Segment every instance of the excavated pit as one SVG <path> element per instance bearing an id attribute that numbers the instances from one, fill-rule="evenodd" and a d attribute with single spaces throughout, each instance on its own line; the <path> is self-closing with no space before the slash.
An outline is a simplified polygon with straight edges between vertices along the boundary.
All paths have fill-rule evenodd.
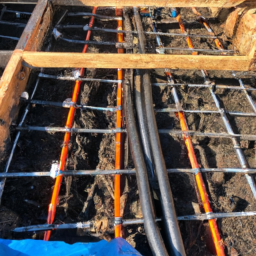
<path id="1" fill-rule="evenodd" d="M 12 229 L 19 226 L 41 224 L 46 222 L 48 206 L 52 193 L 54 182 L 53 178 L 12 178 L 7 180 L 0 209 L 0 238 L 29 238 L 42 239 L 44 233 L 11 233 Z M 110 218 L 114 216 L 113 191 L 113 176 L 91 176 L 74 176 L 63 179 L 60 194 L 60 203 L 57 209 L 55 223 L 73 223 L 83 221 Z M 53 161 L 59 160 L 64 133 L 22 132 L 9 172 L 49 171 Z M 68 170 L 114 169 L 115 161 L 115 136 L 111 134 L 72 134 L 67 165 Z M 203 175 L 206 183 L 212 207 L 214 212 L 256 211 L 256 203 L 244 176 L 240 174 L 218 174 L 208 173 Z M 217 223 L 228 255 L 255 255 L 256 231 L 254 216 L 244 218 L 235 218 L 219 219 Z M 202 168 L 240 167 L 230 139 L 201 137 L 192 137 L 198 159 Z M 169 177 L 178 216 L 199 213 L 200 208 L 195 189 L 194 174 L 170 174 Z M 212 249 L 209 242 L 207 221 L 180 221 L 179 223 L 187 255 L 212 255 Z M 116 106 L 116 84 L 106 84 L 95 82 L 82 83 L 79 103 L 95 106 Z M 183 139 L 179 136 L 160 134 L 161 144 L 167 168 L 191 168 Z M 65 126 L 68 109 L 36 105 L 32 105 L 25 124 L 43 126 Z M 61 102 L 72 96 L 74 82 L 49 79 L 41 79 L 34 99 Z M 183 109 L 193 109 L 216 110 L 208 88 L 190 88 L 181 85 L 177 90 Z M 107 129 L 115 127 L 116 116 L 111 112 L 87 111 L 76 110 L 74 127 Z M 126 202 L 123 219 L 142 218 L 135 176 L 122 176 L 123 195 L 120 202 Z M 227 132 L 218 114 L 186 114 L 189 129 L 204 132 Z M 215 92 L 227 111 L 253 112 L 243 92 L 218 88 Z M 79 241 L 96 241 L 103 238 L 113 237 L 113 232 L 108 231 L 92 235 L 82 230 L 52 231 L 51 240 L 61 240 L 71 243 Z M 144 226 L 129 226 L 124 229 L 124 238 L 143 255 L 151 255 L 143 227 Z M 229 116 L 231 125 L 235 132 L 246 134 L 256 134 L 256 117 L 237 117 Z M 170 87 L 153 87 L 154 108 L 175 108 Z M 192 70 L 176 70 L 172 72 L 177 82 L 184 83 L 204 83 L 200 71 Z M 158 129 L 180 129 L 179 121 L 174 113 L 156 113 Z M 49 41 L 53 39 L 52 52 L 81 52 L 84 46 L 55 41 L 50 33 L 45 41 L 45 48 Z M 210 78 L 218 84 L 239 86 L 238 81 L 227 71 L 209 71 Z M 240 140 L 241 145 L 251 168 L 256 168 L 255 141 Z M 116 70 L 96 69 L 86 69 L 85 76 L 94 78 L 117 79 Z M 185 38 L 169 37 L 160 37 L 165 46 L 187 48 Z M 116 34 L 98 32 L 94 31 L 91 39 L 99 41 L 116 41 Z M 214 48 L 213 39 L 192 39 L 195 48 L 210 49 Z M 151 82 L 166 82 L 164 70 L 151 70 Z M 178 24 L 158 24 L 157 30 L 180 33 Z M 116 47 L 107 46 L 89 46 L 88 52 L 116 52 Z M 256 88 L 255 74 L 241 74 L 245 85 Z M 86 32 L 79 30 L 66 30 L 65 35 L 81 40 L 85 38 Z M 192 34 L 208 34 L 201 24 L 188 25 L 189 31 Z M 59 75 L 72 75 L 72 69 L 45 69 L 45 73 Z M 216 34 L 225 39 L 221 23 L 214 19 L 211 25 Z M 95 27 L 117 28 L 116 21 L 104 22 L 96 20 Z M 155 52 L 156 43 L 154 37 L 147 36 L 147 52 Z M 183 8 L 181 14 L 183 20 L 195 20 L 195 16 L 189 9 Z M 38 73 L 35 69 L 31 75 L 27 90 L 31 94 Z M 88 19 L 77 18 L 68 18 L 69 24 L 88 24 Z M 65 7 L 56 7 L 53 24 L 55 24 L 64 11 Z M 100 10 L 96 13 L 114 16 L 114 9 Z M 84 205 L 91 190 L 94 190 L 93 197 L 85 211 Z M 143 21 L 144 29 L 151 32 L 149 18 L 145 17 Z M 130 154 L 123 168 L 134 168 Z M 69 11 L 87 11 L 91 12 L 91 8 L 71 7 Z M 163 9 L 161 18 L 176 21 L 166 14 L 168 9 Z M 207 18 L 212 16 L 207 9 L 198 9 Z M 232 44 L 228 41 L 223 41 L 225 47 L 232 50 Z M 4 169 L 7 158 L 1 162 L 1 170 Z M 21 103 L 20 117 L 26 104 Z M 16 133 L 14 129 L 11 134 L 13 142 Z M 250 92 L 255 101 L 256 92 Z"/>

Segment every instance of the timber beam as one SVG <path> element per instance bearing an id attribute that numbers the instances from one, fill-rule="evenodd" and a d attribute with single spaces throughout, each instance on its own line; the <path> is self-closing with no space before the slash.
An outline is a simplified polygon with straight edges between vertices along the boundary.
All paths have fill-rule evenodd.
<path id="1" fill-rule="evenodd" d="M 254 60 L 248 56 L 223 56 L 201 55 L 166 55 L 146 54 L 101 54 L 89 53 L 85 54 L 79 53 L 64 53 L 56 52 L 52 53 L 40 52 L 32 52 L 24 51 L 22 58 L 25 65 L 30 67 L 57 68 L 98 68 L 115 69 L 119 68 L 126 69 L 156 69 L 160 68 L 181 69 L 194 69 L 201 70 L 199 69 L 214 70 L 231 70 L 242 71 L 255 70 Z"/>
<path id="2" fill-rule="evenodd" d="M 256 0 L 137 0 L 135 5 L 143 7 L 147 6 L 170 7 L 199 7 L 222 8 L 239 7 L 252 7 L 250 8 L 256 7 Z M 49 0 L 55 5 L 79 6 L 114 6 L 119 7 L 130 6 L 134 6 L 134 0 L 107 0 L 103 2 L 100 0 Z M 19 4 L 17 3 L 28 4 L 36 4 L 38 0 L 8 0 L 6 1 L 1 1 L 1 3 L 14 3 Z"/>
<path id="3" fill-rule="evenodd" d="M 41 46 L 42 46 L 43 40 L 47 33 L 48 29 L 50 26 L 52 20 L 53 12 L 50 5 L 47 0 L 39 0 L 26 26 L 16 47 L 16 49 L 20 49 L 24 50 L 33 51 L 40 50 Z"/>
<path id="4" fill-rule="evenodd" d="M 136 6 L 144 7 L 146 6 L 169 7 L 210 7 L 227 8 L 239 6 L 240 7 L 256 7 L 256 0 L 136 0 Z M 134 6 L 135 3 L 134 0 L 108 0 L 104 1 L 98 0 L 71 0 L 73 1 L 67 0 L 51 0 L 52 3 L 56 5 L 82 6 L 114 6 L 119 7 L 130 6 Z"/>

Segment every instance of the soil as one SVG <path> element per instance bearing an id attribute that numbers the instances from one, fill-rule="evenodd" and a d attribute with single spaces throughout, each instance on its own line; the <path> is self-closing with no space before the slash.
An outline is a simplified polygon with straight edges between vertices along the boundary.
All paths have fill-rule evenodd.
<path id="1" fill-rule="evenodd" d="M 7 179 L 0 209 L 0 237 L 17 239 L 26 238 L 42 239 L 43 233 L 11 233 L 12 229 L 18 226 L 41 224 L 46 222 L 48 205 L 51 197 L 54 182 L 51 177 Z M 61 186 L 60 201 L 56 214 L 55 223 L 70 223 L 114 217 L 113 190 L 113 176 L 82 177 L 78 176 L 64 178 Z M 49 171 L 53 162 L 59 160 L 63 138 L 63 133 L 22 132 L 9 172 Z M 78 170 L 115 169 L 115 136 L 111 134 L 72 134 L 66 170 Z M 212 207 L 214 212 L 256 211 L 256 203 L 244 176 L 239 174 L 217 174 L 209 173 L 203 175 L 207 186 Z M 219 219 L 218 224 L 227 255 L 255 255 L 256 232 L 255 217 L 243 218 L 233 218 Z M 241 167 L 235 153 L 231 140 L 205 137 L 193 137 L 196 154 L 202 168 Z M 194 176 L 190 174 L 169 174 L 177 215 L 186 215 L 199 213 L 202 204 L 197 199 Z M 187 254 L 191 256 L 215 255 L 209 241 L 209 229 L 207 222 L 191 221 L 179 221 L 180 227 Z M 90 82 L 82 84 L 78 103 L 104 107 L 116 105 L 116 84 L 106 84 Z M 181 137 L 161 134 L 161 144 L 167 168 L 190 168 L 186 147 Z M 65 126 L 68 109 L 48 107 L 33 104 L 26 120 L 26 125 L 50 126 Z M 72 96 L 74 82 L 67 82 L 49 79 L 41 79 L 34 99 L 62 102 Z M 177 88 L 180 100 L 184 109 L 217 110 L 208 89 L 191 88 L 181 86 Z M 122 177 L 123 194 L 121 199 L 124 219 L 135 218 L 142 218 L 135 176 Z M 76 110 L 74 127 L 107 129 L 115 127 L 116 116 L 112 112 L 86 111 Z M 190 114 L 186 114 L 189 129 L 204 132 L 227 132 L 219 115 L 201 114 Z M 253 112 L 243 92 L 234 90 L 216 89 L 216 94 L 227 111 Z M 98 234 L 90 234 L 82 230 L 52 231 L 51 240 L 61 240 L 71 243 L 79 241 L 96 241 L 100 239 L 108 239 L 113 236 L 112 230 L 103 231 Z M 143 226 L 129 226 L 124 229 L 123 237 L 143 255 L 151 255 Z M 255 118 L 228 116 L 235 133 L 255 134 L 256 130 Z M 155 108 L 175 107 L 170 87 L 153 87 L 153 96 Z M 173 113 L 156 113 L 158 129 L 180 129 L 179 121 Z M 177 82 L 204 83 L 200 71 L 175 70 L 172 73 Z M 229 71 L 209 71 L 209 78 L 219 84 L 239 86 L 238 82 Z M 240 140 L 240 144 L 251 168 L 256 168 L 255 141 Z M 45 42 L 45 48 L 49 41 L 53 40 L 51 51 L 68 51 L 81 52 L 83 46 L 56 41 L 49 35 Z M 86 69 L 85 77 L 117 79 L 117 70 Z M 185 38 L 169 38 L 161 37 L 165 46 L 186 47 Z M 109 33 L 93 32 L 91 40 L 104 41 L 116 41 L 115 35 Z M 194 48 L 215 49 L 213 40 L 193 39 Z M 64 36 L 83 40 L 86 34 L 83 30 L 63 30 Z M 151 70 L 152 82 L 166 82 L 164 70 Z M 246 86 L 256 87 L 255 77 L 251 74 L 238 73 Z M 89 46 L 87 52 L 116 52 L 115 47 Z M 81 17 L 69 18 L 64 20 L 64 24 L 87 24 L 88 20 Z M 71 75 L 72 69 L 48 69 L 43 72 L 50 74 Z M 116 22 L 104 22 L 96 19 L 95 27 L 116 28 Z M 194 14 L 188 9 L 183 8 L 181 13 L 184 20 L 195 20 Z M 31 94 L 38 72 L 33 70 L 27 91 Z M 180 32 L 177 27 L 168 28 L 168 24 L 158 25 L 158 31 Z M 190 33 L 207 34 L 206 30 L 199 26 L 189 26 Z M 212 25 L 213 30 L 222 38 L 223 33 L 221 24 L 216 21 Z M 148 41 L 147 50 L 152 53 L 156 46 L 155 39 L 147 36 Z M 56 7 L 54 19 L 55 25 L 65 9 Z M 114 15 L 114 9 L 99 10 L 97 14 Z M 125 162 L 124 168 L 134 168 L 130 155 Z M 174 19 L 164 14 L 168 11 L 163 9 L 161 17 L 174 22 Z M 145 17 L 143 21 L 146 30 L 150 30 L 149 19 Z M 91 11 L 90 8 L 72 8 L 68 11 Z M 206 9 L 198 9 L 206 17 L 212 17 Z M 224 42 L 225 47 L 232 49 L 230 42 Z M 255 100 L 256 94 L 252 91 L 251 96 Z M 3 171 L 6 161 L 0 164 Z M 125 153 L 129 152 L 127 145 L 125 145 Z M 12 142 L 16 133 L 12 132 Z M 20 113 L 21 117 L 24 107 L 24 103 Z"/>

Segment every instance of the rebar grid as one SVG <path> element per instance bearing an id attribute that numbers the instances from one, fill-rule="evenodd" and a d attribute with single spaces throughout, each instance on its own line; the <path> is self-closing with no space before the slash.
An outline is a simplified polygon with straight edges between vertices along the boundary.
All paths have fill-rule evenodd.
<path id="1" fill-rule="evenodd" d="M 229 135 L 234 135 L 233 130 L 227 116 L 227 112 L 224 107 L 222 108 L 218 99 L 214 91 L 215 84 L 211 82 L 206 71 L 205 70 L 201 70 L 205 82 L 204 84 L 209 90 L 219 114 L 220 114 L 226 129 Z M 175 83 L 169 71 L 167 69 L 165 72 L 168 81 L 167 85 L 171 86 L 172 90 L 171 90 L 175 105 L 176 105 L 176 111 L 178 114 L 180 119 L 184 117 L 185 112 L 191 113 L 190 110 L 184 110 L 179 100 L 179 97 L 177 93 Z M 242 168 L 245 170 L 250 167 L 245 157 L 236 137 L 232 137 L 231 139 L 238 159 Z M 216 236 L 219 236 L 218 230 L 213 227 L 212 234 L 214 242 L 217 255 L 224 255 L 224 252 L 222 246 L 219 246 L 220 237 L 216 239 Z M 240 89 L 243 90 L 248 101 L 255 114 L 256 108 L 254 102 L 251 97 L 248 93 L 245 87 L 241 78 L 239 78 Z M 190 133 L 183 133 L 184 139 L 188 149 L 188 153 L 190 156 L 190 161 L 193 168 L 193 163 L 192 159 L 194 158 L 193 147 L 191 142 L 186 141 L 189 137 Z M 249 174 L 245 174 L 247 181 L 250 186 L 255 199 L 256 199 L 256 191 L 255 182 L 253 178 Z M 159 36 L 157 36 L 156 39 L 157 44 L 161 51 L 156 51 L 159 53 L 164 54 L 167 49 L 163 45 Z M 187 35 L 185 27 L 179 13 L 178 12 L 176 18 L 179 23 L 180 28 L 183 33 Z M 188 35 L 186 39 L 188 46 L 194 55 L 197 54 L 197 49 L 194 49 L 192 41 Z M 215 39 L 215 43 L 219 51 L 223 54 L 225 50 L 219 40 L 220 39 Z M 203 17 L 204 21 L 203 23 L 210 35 L 214 35 L 214 33 L 208 25 Z M 170 112 L 171 109 L 161 109 L 157 112 Z M 211 208 L 207 206 L 203 208 L 205 208 L 206 212 L 212 212 Z M 188 127 L 185 120 L 183 125 L 185 130 L 187 131 Z M 154 20 L 153 19 L 152 24 L 153 30 L 156 31 Z M 207 112 L 212 114 L 215 112 L 210 110 Z M 194 166 L 197 166 L 197 161 L 195 160 Z M 236 76 L 234 71 L 232 76 Z M 204 87 L 199 85 L 194 87 Z M 198 173 L 200 173 L 200 168 L 198 168 Z M 152 13 L 150 9 L 148 13 Z M 187 146 L 191 143 L 191 147 Z M 195 113 L 200 111 L 195 110 Z M 205 113 L 202 110 L 201 113 Z M 239 114 L 243 115 L 243 113 L 239 113 Z M 199 194 L 202 196 L 202 193 Z M 151 18 L 153 18 L 151 14 Z M 159 83 L 155 85 L 159 85 Z M 182 127 L 182 121 L 181 124 Z M 204 199 L 201 200 L 204 201 Z"/>
<path id="2" fill-rule="evenodd" d="M 3 20 L 3 17 L 5 13 L 14 13 L 16 16 L 16 18 L 21 18 L 22 15 L 30 16 L 32 14 L 29 12 L 24 12 L 18 11 L 7 9 L 6 5 L 5 7 L 4 5 L 0 13 L 0 24 L 11 26 L 24 27 L 26 26 L 26 23 L 16 22 L 11 21 Z M 2 38 L 17 41 L 19 40 L 19 37 L 3 35 L 0 35 L 0 38 Z"/>
<path id="3" fill-rule="evenodd" d="M 256 173 L 256 169 L 250 168 L 239 144 L 237 140 L 237 137 L 250 140 L 256 140 L 256 135 L 250 134 L 235 134 L 233 130 L 226 114 L 237 116 L 253 117 L 256 116 L 256 107 L 248 91 L 252 91 L 256 90 L 255 88 L 247 88 L 245 87 L 241 78 L 237 78 L 239 82 L 240 86 L 234 86 L 216 85 L 210 82 L 208 78 L 203 71 L 203 76 L 205 79 L 205 84 L 198 84 L 174 83 L 169 81 L 165 83 L 154 83 L 155 86 L 172 86 L 172 94 L 177 107 L 176 109 L 156 109 L 155 112 L 171 112 L 175 113 L 179 112 L 188 113 L 215 114 L 220 115 L 228 133 L 203 133 L 195 131 L 191 131 L 159 130 L 160 133 L 169 133 L 175 135 L 183 135 L 187 136 L 191 135 L 200 136 L 212 137 L 231 138 L 234 148 L 241 165 L 241 168 L 220 168 L 178 169 L 167 169 L 168 173 L 183 173 L 183 172 L 196 174 L 199 172 L 220 172 L 229 173 L 231 172 L 244 174 L 252 190 L 254 196 L 256 199 L 256 190 L 254 181 L 251 174 Z M 8 160 L 5 169 L 5 173 L 0 174 L 0 178 L 19 177 L 34 177 L 51 176 L 50 172 L 13 173 L 6 173 L 8 172 L 13 155 L 22 130 L 40 130 L 52 132 L 73 132 L 77 133 L 82 132 L 89 132 L 116 133 L 125 132 L 124 129 L 99 130 L 95 129 L 68 128 L 56 127 L 34 127 L 30 126 L 24 127 L 23 124 L 28 113 L 30 104 L 40 104 L 52 106 L 63 106 L 65 103 L 51 102 L 34 100 L 34 95 L 40 79 L 45 78 L 76 81 L 76 80 L 85 81 L 95 81 L 105 83 L 121 83 L 121 80 L 111 80 L 94 78 L 76 77 L 54 76 L 45 74 L 41 72 L 39 75 L 33 92 L 28 103 L 23 117 L 17 128 L 18 131 Z M 189 87 L 208 88 L 218 111 L 208 110 L 187 110 L 182 108 L 175 88 L 184 85 Z M 230 111 L 226 111 L 225 108 L 221 108 L 220 103 L 215 93 L 215 88 L 220 89 L 239 90 L 244 91 L 246 97 L 253 110 L 252 113 Z M 92 175 L 125 174 L 135 174 L 135 170 L 80 170 L 66 171 L 58 170 L 58 175 Z M 218 218 L 233 217 L 250 216 L 255 215 L 255 212 L 247 213 L 212 213 L 206 216 L 205 214 L 189 216 L 178 217 L 179 220 L 206 220 Z M 116 111 L 121 109 L 95 107 L 83 105 L 76 105 L 77 108 L 87 108 L 96 110 L 111 111 Z M 4 183 L 2 179 L 0 183 L 0 199 L 2 196 Z M 135 222 L 135 224 L 141 224 L 144 222 L 140 220 L 131 220 L 130 223 Z M 39 229 L 33 229 L 29 230 L 29 226 L 22 231 L 38 231 Z M 57 229 L 57 226 L 49 227 L 45 230 Z M 71 103 L 67 103 L 66 102 L 66 107 L 71 107 Z M 155 34 L 158 38 L 162 33 Z M 70 226 L 65 226 L 65 228 L 73 228 Z M 190 49 L 193 51 L 197 51 L 197 49 Z M 67 225 L 77 225 L 75 224 L 64 224 Z M 235 73 L 232 74 L 236 77 Z M 162 50 L 167 48 L 161 48 Z"/>

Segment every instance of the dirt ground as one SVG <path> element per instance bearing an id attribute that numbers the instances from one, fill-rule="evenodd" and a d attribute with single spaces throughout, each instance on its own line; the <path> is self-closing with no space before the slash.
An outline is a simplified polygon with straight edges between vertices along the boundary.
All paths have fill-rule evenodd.
<path id="1" fill-rule="evenodd" d="M 0 238 L 29 238 L 42 239 L 43 233 L 11 233 L 12 229 L 18 226 L 41 224 L 46 222 L 48 205 L 51 197 L 54 183 L 53 178 L 16 178 L 7 180 L 0 210 Z M 108 176 L 84 177 L 64 177 L 60 193 L 60 201 L 56 214 L 55 223 L 70 223 L 114 217 L 113 192 L 113 177 Z M 9 172 L 49 171 L 53 161 L 59 160 L 63 138 L 63 133 L 22 132 Z M 115 136 L 111 134 L 72 134 L 69 153 L 66 170 L 114 169 L 115 159 Z M 204 175 L 212 207 L 214 212 L 256 211 L 256 203 L 244 176 L 237 174 L 216 175 L 211 172 Z M 217 220 L 227 255 L 255 255 L 256 232 L 255 217 L 247 218 L 230 218 Z M 232 140 L 204 137 L 192 137 L 198 159 L 202 168 L 241 167 L 234 151 Z M 186 215 L 198 213 L 202 204 L 197 199 L 194 176 L 190 174 L 169 174 L 177 215 Z M 191 221 L 179 221 L 187 255 L 214 255 L 209 239 L 209 229 L 207 222 Z M 79 103 L 95 106 L 116 106 L 116 84 L 108 84 L 89 82 L 82 84 Z M 190 168 L 186 147 L 181 137 L 161 134 L 161 144 L 167 168 Z M 68 109 L 48 107 L 39 105 L 32 105 L 25 125 L 52 126 L 65 126 Z M 34 99 L 61 102 L 71 97 L 74 83 L 42 78 Z M 216 110 L 208 88 L 198 89 L 182 86 L 177 89 L 183 109 Z M 116 116 L 112 112 L 86 111 L 77 110 L 74 127 L 107 129 L 115 127 Z M 123 219 L 142 218 L 135 176 L 123 176 L 122 184 L 123 190 L 122 203 L 126 202 L 123 211 Z M 189 129 L 203 132 L 227 132 L 219 115 L 201 114 L 186 114 Z M 217 89 L 216 94 L 227 111 L 253 112 L 243 92 Z M 113 236 L 112 230 L 98 234 L 90 234 L 82 230 L 52 231 L 51 240 L 61 240 L 71 243 L 79 241 L 96 241 L 103 238 L 108 239 Z M 151 255 L 143 226 L 129 226 L 124 229 L 124 238 L 143 255 Z M 245 134 L 256 134 L 256 118 L 228 116 L 234 132 Z M 169 87 L 153 87 L 153 96 L 155 108 L 175 107 Z M 177 83 L 204 83 L 200 71 L 174 70 L 173 74 Z M 173 113 L 156 113 L 158 129 L 180 129 L 179 121 Z M 217 84 L 240 85 L 230 72 L 210 71 L 208 76 Z M 255 142 L 242 140 L 240 144 L 251 168 L 256 168 Z M 68 44 L 61 41 L 54 41 L 49 33 L 45 46 L 49 40 L 53 40 L 51 51 L 67 51 L 82 52 L 83 45 Z M 85 76 L 94 78 L 117 79 L 116 70 L 86 69 Z M 165 46 L 186 47 L 185 38 L 171 38 L 161 37 Z M 215 48 L 213 40 L 193 39 L 195 48 L 211 49 Z M 82 40 L 86 34 L 83 30 L 63 30 L 64 36 Z M 91 39 L 99 41 L 115 41 L 116 37 L 111 34 L 106 34 L 93 32 Z M 152 82 L 166 82 L 164 70 L 151 70 Z M 158 31 L 180 32 L 176 24 L 158 24 Z M 90 46 L 87 52 L 116 52 L 115 47 Z M 240 74 L 246 86 L 256 87 L 256 81 L 253 75 Z M 73 71 L 69 69 L 48 69 L 43 72 L 50 74 L 68 75 Z M 70 17 L 63 23 L 76 24 L 88 24 L 88 19 Z M 96 20 L 95 27 L 116 28 L 116 21 L 106 22 Z M 182 9 L 182 17 L 187 21 L 196 20 L 190 9 Z M 199 26 L 188 26 L 190 33 L 206 34 L 206 30 Z M 147 51 L 153 52 L 156 45 L 154 37 L 148 37 Z M 216 21 L 211 26 L 219 36 L 223 36 L 221 24 Z M 37 71 L 33 71 L 28 88 L 29 95 L 35 83 Z M 56 10 L 54 20 L 55 24 L 65 9 L 60 8 Z M 124 168 L 134 168 L 130 155 L 126 160 Z M 99 14 L 114 15 L 113 9 L 98 10 Z M 145 17 L 143 21 L 145 30 L 150 30 L 149 19 Z M 162 10 L 162 18 L 176 20 L 166 15 L 167 10 Z M 205 9 L 199 9 L 207 18 L 211 14 Z M 225 47 L 233 48 L 229 42 L 224 42 Z M 0 166 L 3 171 L 7 159 Z M 22 114 L 25 104 L 23 103 L 20 113 Z M 255 92 L 250 93 L 255 101 Z M 75 7 L 68 11 L 78 11 Z M 12 132 L 12 142 L 16 133 Z M 92 11 L 84 7 L 83 11 Z M 92 193 L 92 199 L 88 198 Z M 129 152 L 126 144 L 125 149 Z"/>

